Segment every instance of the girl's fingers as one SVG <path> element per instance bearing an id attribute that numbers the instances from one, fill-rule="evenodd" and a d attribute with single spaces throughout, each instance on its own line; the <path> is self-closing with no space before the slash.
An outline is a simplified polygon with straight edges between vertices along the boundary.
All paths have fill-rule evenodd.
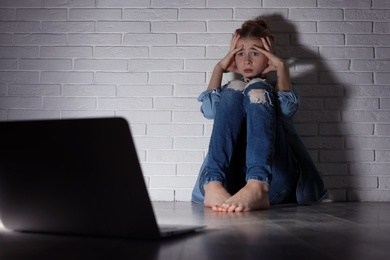
<path id="1" fill-rule="evenodd" d="M 240 37 L 241 36 L 236 33 L 235 32 L 230 46 L 230 50 L 228 51 L 231 51 L 235 49 L 236 47 L 237 42 Z"/>

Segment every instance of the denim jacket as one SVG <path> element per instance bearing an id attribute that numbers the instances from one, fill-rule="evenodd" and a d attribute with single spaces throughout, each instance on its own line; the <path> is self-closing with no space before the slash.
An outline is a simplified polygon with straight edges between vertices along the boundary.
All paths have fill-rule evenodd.
<path id="1" fill-rule="evenodd" d="M 277 97 L 277 131 L 279 140 L 288 144 L 282 144 L 287 147 L 295 161 L 298 168 L 297 170 L 299 175 L 296 187 L 296 201 L 300 204 L 307 205 L 317 203 L 328 197 L 328 193 L 321 177 L 311 157 L 301 139 L 294 128 L 292 118 L 298 108 L 300 98 L 298 94 L 298 87 L 293 83 L 293 92 L 276 91 L 275 94 Z M 212 90 L 207 90 L 199 94 L 198 101 L 202 102 L 201 109 L 202 114 L 208 119 L 214 119 L 219 103 L 222 91 L 227 87 L 229 83 L 219 88 Z M 192 200 L 195 202 L 203 202 L 204 196 L 198 191 L 198 185 L 199 177 L 192 194 Z M 207 155 L 199 172 L 202 172 L 208 159 Z M 277 165 L 282 160 L 275 160 Z M 276 151 L 275 156 L 278 154 Z"/>

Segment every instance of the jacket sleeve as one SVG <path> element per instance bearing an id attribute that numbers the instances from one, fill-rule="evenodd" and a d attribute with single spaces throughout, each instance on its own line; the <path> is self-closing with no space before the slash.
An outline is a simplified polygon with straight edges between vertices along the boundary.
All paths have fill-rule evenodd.
<path id="1" fill-rule="evenodd" d="M 202 104 L 200 109 L 205 118 L 210 119 L 214 119 L 220 100 L 221 92 L 221 88 L 217 88 L 213 90 L 206 90 L 201 93 L 198 98 L 198 101 L 203 103 Z"/>
<path id="2" fill-rule="evenodd" d="M 298 89 L 297 87 L 293 82 L 292 84 L 293 88 L 293 92 L 288 92 L 278 91 L 277 94 L 279 102 L 279 109 L 280 113 L 286 117 L 291 118 L 295 114 L 298 109 L 300 97 L 299 99 Z"/>

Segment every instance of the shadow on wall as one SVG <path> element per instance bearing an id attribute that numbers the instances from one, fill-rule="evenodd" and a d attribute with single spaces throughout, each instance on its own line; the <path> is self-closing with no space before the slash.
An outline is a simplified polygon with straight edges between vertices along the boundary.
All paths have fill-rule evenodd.
<path id="1" fill-rule="evenodd" d="M 280 57 L 286 60 L 290 67 L 291 78 L 298 86 L 301 98 L 300 107 L 294 118 L 294 122 L 298 132 L 309 151 L 324 180 L 327 187 L 330 193 L 330 198 L 336 201 L 343 201 L 347 200 L 347 187 L 343 187 L 342 183 L 336 183 L 340 179 L 334 176 L 343 176 L 347 175 L 347 159 L 344 148 L 344 137 L 342 133 L 341 118 L 342 103 L 341 101 L 345 94 L 344 86 L 332 75 L 332 70 L 324 60 L 320 57 L 319 50 L 319 46 L 310 45 L 306 46 L 300 42 L 300 33 L 294 23 L 285 19 L 279 15 L 273 15 L 269 17 L 270 27 L 275 36 L 276 46 L 276 54 Z"/>

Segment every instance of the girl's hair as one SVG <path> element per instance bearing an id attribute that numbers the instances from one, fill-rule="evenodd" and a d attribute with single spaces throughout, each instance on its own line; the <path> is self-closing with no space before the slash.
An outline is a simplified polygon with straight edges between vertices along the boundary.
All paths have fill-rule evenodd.
<path id="1" fill-rule="evenodd" d="M 257 18 L 245 21 L 240 28 L 235 31 L 236 34 L 240 35 L 240 37 L 245 38 L 262 38 L 269 37 L 273 42 L 274 38 L 268 25 L 267 19 L 263 17 L 257 17 Z"/>

